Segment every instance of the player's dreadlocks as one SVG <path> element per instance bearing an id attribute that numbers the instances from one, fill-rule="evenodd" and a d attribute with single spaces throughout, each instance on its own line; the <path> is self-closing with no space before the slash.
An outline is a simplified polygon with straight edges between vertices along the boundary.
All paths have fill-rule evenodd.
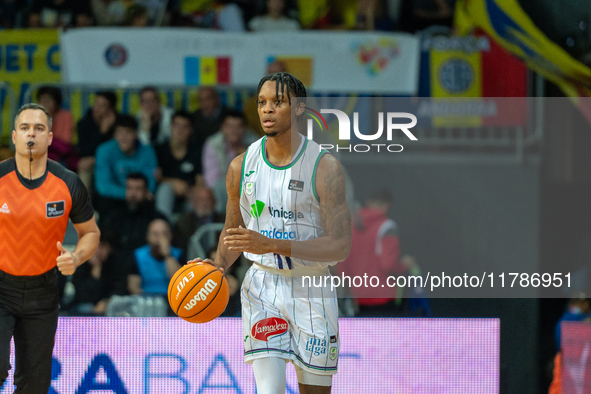
<path id="1" fill-rule="evenodd" d="M 260 80 L 257 90 L 256 98 L 260 93 L 260 91 L 264 83 L 268 81 L 276 81 L 276 97 L 279 97 L 281 91 L 281 98 L 285 97 L 285 92 L 287 92 L 287 98 L 291 103 L 291 92 L 298 98 L 296 105 L 301 102 L 305 102 L 306 92 L 305 87 L 301 81 L 291 74 L 286 72 L 271 73 Z M 257 101 L 257 109 L 258 107 L 258 99 Z"/>

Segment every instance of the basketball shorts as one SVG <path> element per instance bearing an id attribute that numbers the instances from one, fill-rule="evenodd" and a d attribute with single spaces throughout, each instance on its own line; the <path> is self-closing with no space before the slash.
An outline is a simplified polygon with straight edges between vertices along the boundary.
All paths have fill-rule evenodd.
<path id="1" fill-rule="evenodd" d="M 279 275 L 275 269 L 260 269 L 253 265 L 246 273 L 241 290 L 244 351 L 245 363 L 252 363 L 255 359 L 267 357 L 278 357 L 286 360 L 313 374 L 326 375 L 336 375 L 340 343 L 338 332 L 338 309 L 336 291 L 331 292 L 329 288 L 319 288 L 308 282 L 302 287 L 302 277 Z M 318 278 L 331 275 L 327 274 Z"/>

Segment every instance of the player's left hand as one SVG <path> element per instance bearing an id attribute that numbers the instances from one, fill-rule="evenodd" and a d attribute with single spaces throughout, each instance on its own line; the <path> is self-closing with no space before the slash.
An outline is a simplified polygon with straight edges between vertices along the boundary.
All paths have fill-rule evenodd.
<path id="1" fill-rule="evenodd" d="M 231 228 L 227 229 L 229 236 L 224 237 L 223 241 L 230 251 L 245 252 L 262 255 L 271 252 L 272 241 L 270 238 L 266 237 L 259 233 L 239 226 L 238 228 Z"/>
<path id="2" fill-rule="evenodd" d="M 56 259 L 57 263 L 57 267 L 63 275 L 73 275 L 78 265 L 78 258 L 73 254 L 63 247 L 63 245 L 58 240 L 57 245 L 58 250 L 62 253 Z"/>

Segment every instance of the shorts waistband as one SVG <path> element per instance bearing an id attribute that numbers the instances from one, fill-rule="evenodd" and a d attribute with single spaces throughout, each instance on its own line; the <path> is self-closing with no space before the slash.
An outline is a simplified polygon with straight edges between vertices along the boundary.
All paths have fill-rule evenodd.
<path id="1" fill-rule="evenodd" d="M 57 268 L 53 268 L 48 271 L 44 273 L 39 275 L 27 276 L 16 276 L 5 272 L 0 270 L 0 282 L 16 287 L 21 288 L 32 288 L 37 287 L 44 284 L 48 281 L 56 277 L 57 277 Z"/>
<path id="2" fill-rule="evenodd" d="M 255 262 L 253 262 L 253 268 L 264 271 L 270 273 L 288 277 L 319 276 L 325 276 L 330 274 L 329 269 L 327 268 L 321 268 L 317 269 L 309 268 L 299 268 L 292 270 L 285 270 L 277 269 L 265 266 Z"/>

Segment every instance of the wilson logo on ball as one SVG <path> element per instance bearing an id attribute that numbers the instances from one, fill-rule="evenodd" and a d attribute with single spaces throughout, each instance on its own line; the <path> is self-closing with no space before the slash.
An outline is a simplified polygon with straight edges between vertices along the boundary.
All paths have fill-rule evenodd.
<path id="1" fill-rule="evenodd" d="M 182 290 L 185 286 L 190 281 L 195 277 L 194 273 L 192 271 L 188 271 L 190 272 L 178 283 L 177 288 L 177 293 L 175 297 L 177 300 Z"/>
<path id="2" fill-rule="evenodd" d="M 208 279 L 208 280 L 204 285 L 202 289 L 183 307 L 188 311 L 189 311 L 196 305 L 198 301 L 204 301 L 207 297 L 219 284 L 212 279 Z"/>
<path id="3" fill-rule="evenodd" d="M 256 340 L 263 341 L 268 341 L 268 338 L 274 336 L 283 334 L 287 332 L 288 328 L 288 324 L 286 320 L 279 318 L 272 317 L 274 318 L 268 318 L 258 321 L 252 328 L 251 333 L 251 337 Z"/>

